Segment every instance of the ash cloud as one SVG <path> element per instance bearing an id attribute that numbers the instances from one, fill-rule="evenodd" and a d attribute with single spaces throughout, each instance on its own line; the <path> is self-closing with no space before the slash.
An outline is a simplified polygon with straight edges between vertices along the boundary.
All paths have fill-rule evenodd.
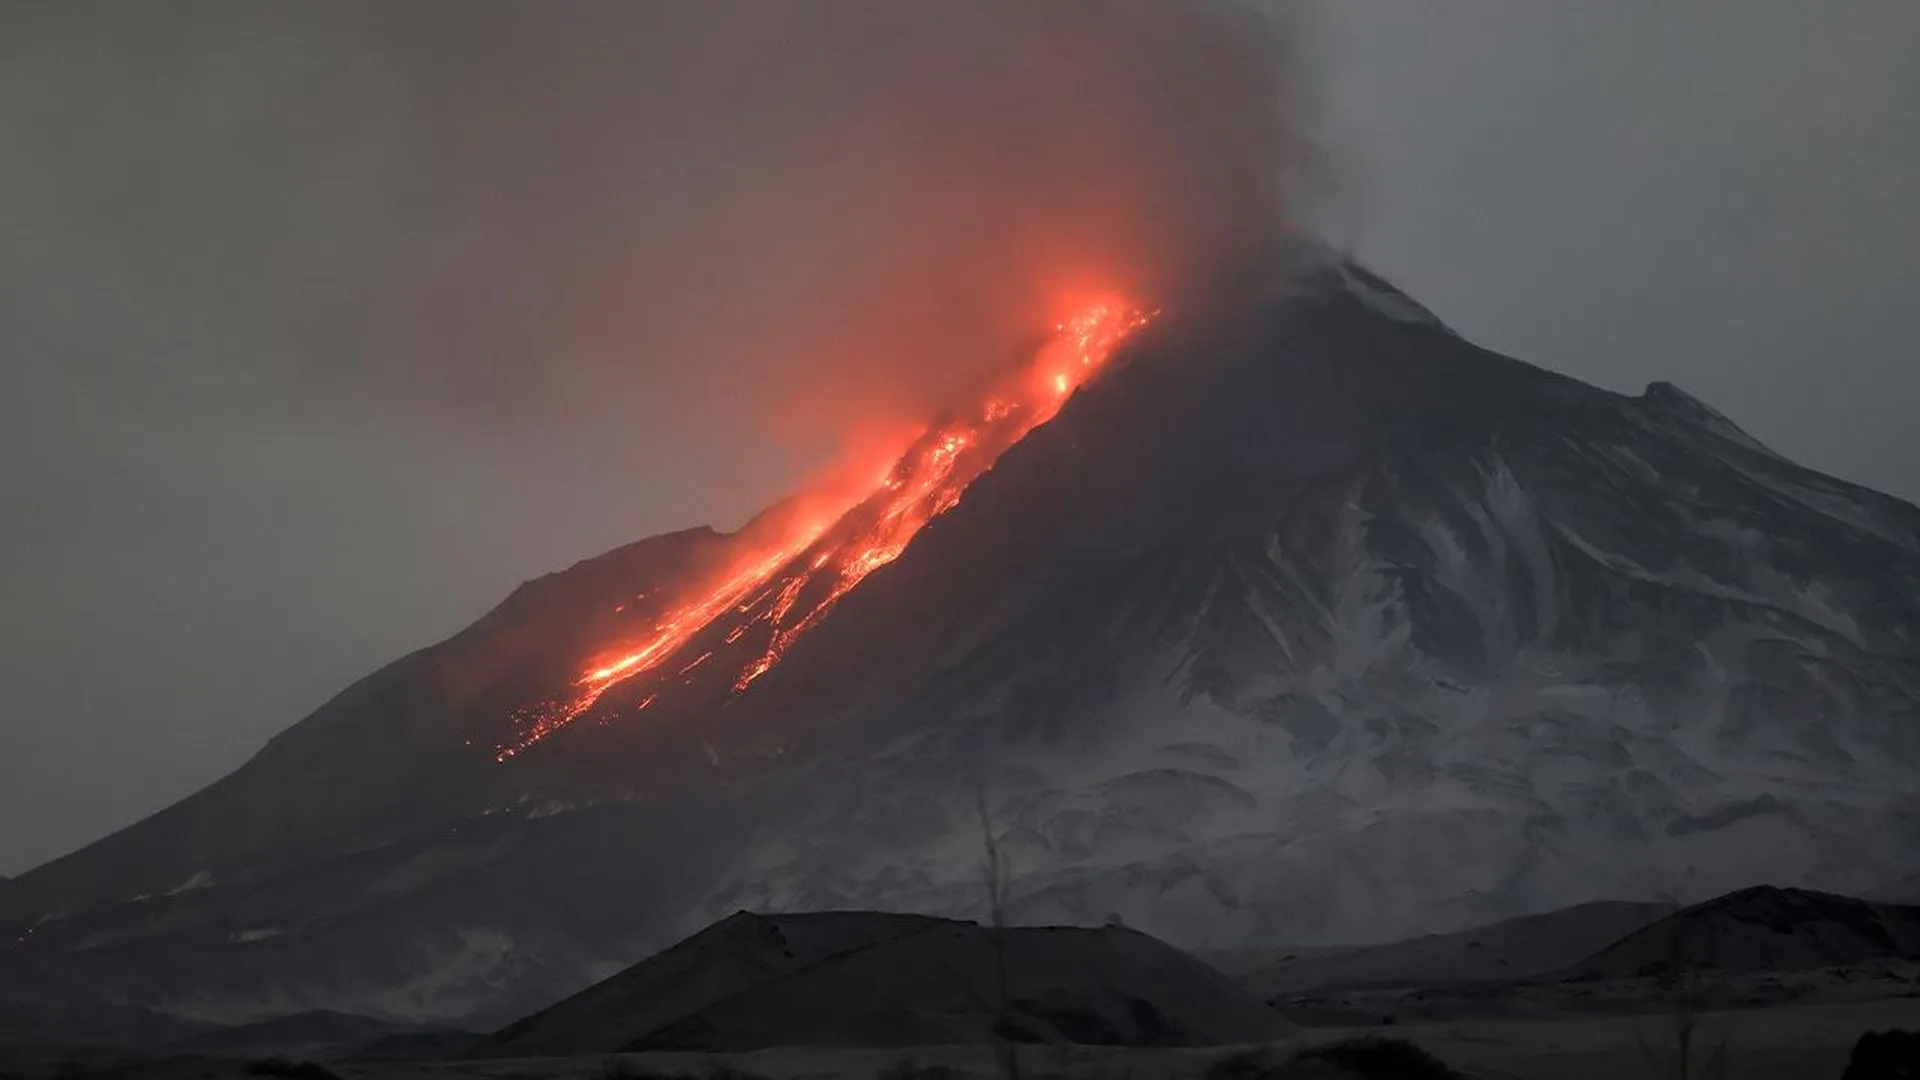
<path id="1" fill-rule="evenodd" d="M 425 98 L 434 136 L 429 227 L 378 306 L 378 351 L 401 362 L 411 392 L 507 407 L 635 408 L 638 388 L 679 414 L 750 426 L 752 437 L 833 437 L 878 415 L 925 411 L 1007 359 L 1018 341 L 1057 318 L 1060 294 L 1092 285 L 1152 298 L 1274 239 L 1285 221 L 1284 172 L 1297 157 L 1287 111 L 1287 26 L 1227 4 L 1151 1 L 905 5 L 868 0 L 807 4 L 621 5 L 583 9 L 575 26 L 532 24 L 533 8 L 498 8 L 448 48 L 440 32 L 407 42 L 407 71 L 430 57 L 442 68 Z"/>
<path id="2" fill-rule="evenodd" d="M 925 412 L 1057 317 L 1061 294 L 1101 285 L 1150 299 L 1274 241 L 1284 225 L 1287 172 L 1299 159 L 1288 15 L 1224 2 L 1129 0 L 902 5 L 874 0 L 790 4 L 716 0 L 695 4 L 342 4 L 319 10 L 269 4 L 87 5 L 19 14 L 9 61 L 21 102 L 5 120 L 25 162 L 0 191 L 29 208 L 11 273 L 46 284 L 47 261 L 93 277 L 82 290 L 140 319 L 145 357 L 103 368 L 234 388 L 365 396 L 507 424 L 638 422 L 658 431 L 722 422 L 759 437 L 827 437 L 880 412 Z M 91 321 L 97 307 L 69 301 L 54 306 Z"/>

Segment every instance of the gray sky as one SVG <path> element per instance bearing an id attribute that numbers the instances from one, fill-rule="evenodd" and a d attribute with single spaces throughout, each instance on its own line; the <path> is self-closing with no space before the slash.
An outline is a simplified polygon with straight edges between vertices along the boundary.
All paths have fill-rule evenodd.
<path id="1" fill-rule="evenodd" d="M 1342 0 L 1257 48 L 1165 3 L 954 17 L 923 31 L 856 0 L 825 10 L 744 0 L 716 19 L 707 5 L 407 6 L 401 22 L 378 6 L 150 3 L 0 7 L 0 493 L 9 509 L 0 539 L 0 873 L 14 873 L 141 816 L 217 777 L 356 676 L 465 625 L 520 581 L 639 536 L 704 520 L 731 526 L 823 460 L 864 417 L 907 413 L 961 383 L 1037 313 L 1020 298 L 1058 283 L 1073 259 L 1028 258 L 1032 248 L 1098 249 L 1123 278 L 1213 257 L 1301 160 L 1318 163 L 1311 213 L 1376 267 L 1483 344 L 1621 390 L 1673 378 L 1800 461 L 1910 498 L 1920 495 L 1920 437 L 1907 422 L 1920 398 L 1920 241 L 1919 8 L 1903 0 L 1447 0 Z M 1284 96 L 1320 154 L 1243 108 L 1259 94 Z M 1267 85 L 1251 63 L 1278 56 L 1290 74 Z"/>

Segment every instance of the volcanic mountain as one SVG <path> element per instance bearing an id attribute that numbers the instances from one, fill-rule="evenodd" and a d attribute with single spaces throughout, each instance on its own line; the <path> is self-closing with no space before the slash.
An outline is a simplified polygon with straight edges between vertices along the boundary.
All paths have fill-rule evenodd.
<path id="1" fill-rule="evenodd" d="M 315 1008 L 477 1025 L 542 1007 L 726 914 L 867 908 L 977 917 L 983 909 L 983 805 L 1014 922 L 1133 926 L 1180 946 L 1218 948 L 1383 941 L 1602 899 L 1691 901 L 1760 882 L 1859 893 L 1905 878 L 1920 859 L 1920 510 L 1792 464 L 1674 386 L 1623 397 L 1477 348 L 1365 269 L 1329 259 L 1230 298 L 1148 314 L 1111 306 L 1066 325 L 1011 381 L 931 427 L 894 467 L 851 494 L 785 503 L 735 535 L 697 529 L 643 540 L 525 585 L 473 627 L 357 682 L 218 783 L 132 827 L 0 887 L 0 978 L 70 982 L 112 1001 L 226 1021 Z"/>

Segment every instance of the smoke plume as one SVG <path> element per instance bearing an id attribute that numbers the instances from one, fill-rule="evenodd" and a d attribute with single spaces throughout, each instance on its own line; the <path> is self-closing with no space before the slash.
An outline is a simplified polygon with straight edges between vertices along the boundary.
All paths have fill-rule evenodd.
<path id="1" fill-rule="evenodd" d="M 861 0 L 482 3 L 60 5 L 11 13 L 9 139 L 27 168 L 0 181 L 16 216 L 11 273 L 22 321 L 56 347 L 123 327 L 99 380 L 115 396 L 142 382 L 208 388 L 216 409 L 237 393 L 322 395 L 448 412 L 463 424 L 550 431 L 605 447 L 610 472 L 626 475 L 723 427 L 734 451 L 769 458 L 817 453 L 850 436 L 924 414 L 1000 365 L 1087 290 L 1117 291 L 1147 304 L 1273 240 L 1285 219 L 1284 179 L 1298 157 L 1290 123 L 1289 17 L 1210 0 L 979 0 L 941 5 Z"/>
<path id="2" fill-rule="evenodd" d="M 568 25 L 547 22 L 548 7 L 438 8 L 441 19 L 389 43 L 389 70 L 435 73 L 414 95 L 431 148 L 418 242 L 401 249 L 374 307 L 370 352 L 410 395 L 502 410 L 624 414 L 640 425 L 724 424 L 745 445 L 819 446 L 926 412 L 980 380 L 1087 291 L 1115 291 L 1150 304 L 1274 241 L 1284 225 L 1286 174 L 1298 157 L 1289 123 L 1288 29 L 1278 18 L 1221 3 L 1115 0 L 906 5 L 877 0 L 776 4 L 744 2 L 575 6 Z"/>

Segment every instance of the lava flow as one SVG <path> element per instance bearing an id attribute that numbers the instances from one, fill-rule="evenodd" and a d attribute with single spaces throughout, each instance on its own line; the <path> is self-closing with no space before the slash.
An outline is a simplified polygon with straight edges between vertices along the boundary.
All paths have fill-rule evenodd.
<path id="1" fill-rule="evenodd" d="M 496 752 L 503 762 L 582 717 L 615 685 L 646 676 L 657 686 L 673 680 L 688 681 L 723 649 L 734 692 L 742 691 L 778 664 L 796 640 L 816 625 L 871 573 L 898 558 L 926 524 L 958 503 L 968 485 L 1025 435 L 1054 416 L 1074 390 L 1093 376 L 1121 342 L 1152 317 L 1124 304 L 1098 303 L 1063 323 L 1029 366 L 993 387 L 969 411 L 928 426 L 886 472 L 816 517 L 799 517 L 771 541 L 759 544 L 686 592 L 659 616 L 648 635 L 602 655 L 579 676 L 570 695 L 519 713 L 520 733 Z M 725 635 L 688 661 L 667 663 L 709 630 L 717 634 Z M 636 707 L 647 708 L 658 695 L 650 692 Z"/>

